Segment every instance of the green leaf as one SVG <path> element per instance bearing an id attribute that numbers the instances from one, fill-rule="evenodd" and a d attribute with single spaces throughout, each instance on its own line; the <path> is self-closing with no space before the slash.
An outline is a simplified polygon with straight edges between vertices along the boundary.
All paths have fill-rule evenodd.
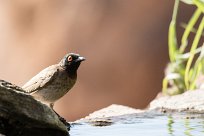
<path id="1" fill-rule="evenodd" d="M 195 55 L 195 51 L 197 47 L 201 36 L 204 28 L 204 17 L 203 17 L 200 24 L 198 28 L 198 30 L 193 41 L 192 46 L 190 52 L 190 56 L 187 62 L 185 73 L 184 81 L 185 81 L 186 88 L 189 89 L 189 73 L 192 63 L 193 60 Z"/>
<path id="2" fill-rule="evenodd" d="M 176 60 L 176 56 L 178 48 L 177 44 L 176 31 L 176 25 L 174 21 L 173 20 L 170 24 L 169 31 L 169 38 L 167 39 L 169 39 L 168 43 L 169 47 L 169 55 L 171 62 L 174 62 Z"/>
<path id="3" fill-rule="evenodd" d="M 176 32 L 176 20 L 178 9 L 179 4 L 179 0 L 176 0 L 174 6 L 173 14 L 172 17 L 172 21 L 170 22 L 169 31 L 168 38 L 169 54 L 170 61 L 173 62 L 176 60 L 176 56 L 178 51 L 177 39 Z"/>
<path id="4" fill-rule="evenodd" d="M 189 19 L 189 23 L 187 25 L 181 40 L 181 46 L 179 50 L 181 54 L 182 53 L 184 52 L 188 42 L 187 39 L 190 33 L 198 19 L 201 14 L 202 13 L 200 9 L 197 9 L 194 13 L 190 20 Z"/>
<path id="5" fill-rule="evenodd" d="M 191 0 L 180 0 L 183 2 L 187 4 L 193 4 L 193 1 Z"/>
<path id="6" fill-rule="evenodd" d="M 194 89 L 196 87 L 195 84 L 198 77 L 201 73 L 203 68 L 204 53 L 204 46 L 203 44 L 201 52 L 198 58 L 195 63 L 194 67 L 193 68 L 194 73 L 194 77 L 192 77 L 191 82 L 192 82 L 190 86 L 190 90 Z"/>
<path id="7" fill-rule="evenodd" d="M 204 1 L 202 0 L 193 0 L 193 2 L 201 11 L 202 9 L 203 14 L 204 12 Z"/>
<path id="8" fill-rule="evenodd" d="M 162 92 L 165 94 L 167 94 L 168 82 L 167 78 L 165 78 L 163 79 L 162 88 Z"/>

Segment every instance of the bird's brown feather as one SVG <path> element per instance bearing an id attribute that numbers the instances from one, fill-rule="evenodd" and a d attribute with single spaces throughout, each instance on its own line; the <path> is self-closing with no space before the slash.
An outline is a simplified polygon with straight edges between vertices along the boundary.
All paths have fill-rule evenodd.
<path id="1" fill-rule="evenodd" d="M 51 83 L 55 78 L 56 74 L 57 75 L 59 71 L 59 66 L 56 65 L 58 64 L 54 65 L 53 65 L 46 68 L 39 73 L 31 79 L 22 87 L 26 92 L 31 93 L 32 93 L 47 86 L 47 84 Z"/>

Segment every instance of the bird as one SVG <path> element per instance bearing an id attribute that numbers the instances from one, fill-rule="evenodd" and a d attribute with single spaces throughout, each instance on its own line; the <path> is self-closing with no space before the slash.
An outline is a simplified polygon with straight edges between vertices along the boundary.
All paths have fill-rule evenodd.
<path id="1" fill-rule="evenodd" d="M 67 53 L 63 58 L 58 64 L 52 65 L 44 69 L 22 86 L 22 89 L 31 95 L 37 100 L 49 106 L 53 109 L 54 103 L 62 97 L 73 87 L 76 82 L 77 78 L 77 71 L 81 63 L 81 62 L 85 60 L 85 58 L 75 53 Z"/>

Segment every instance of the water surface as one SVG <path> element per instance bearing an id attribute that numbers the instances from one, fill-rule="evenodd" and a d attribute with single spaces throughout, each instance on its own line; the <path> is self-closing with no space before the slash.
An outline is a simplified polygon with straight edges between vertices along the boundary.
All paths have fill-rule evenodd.
<path id="1" fill-rule="evenodd" d="M 193 116 L 181 115 L 177 116 L 164 115 L 160 116 L 148 117 L 135 117 L 131 119 L 119 121 L 107 126 L 98 127 L 100 126 L 94 126 L 88 123 L 77 124 L 73 125 L 70 132 L 70 136 L 204 136 L 204 120 L 203 115 Z"/>

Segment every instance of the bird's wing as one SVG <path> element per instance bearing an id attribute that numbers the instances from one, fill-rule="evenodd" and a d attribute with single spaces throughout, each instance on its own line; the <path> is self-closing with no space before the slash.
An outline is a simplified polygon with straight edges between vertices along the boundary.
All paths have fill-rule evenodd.
<path id="1" fill-rule="evenodd" d="M 59 66 L 55 65 L 51 65 L 53 66 L 50 66 L 46 68 L 39 73 L 31 79 L 22 87 L 26 92 L 31 93 L 46 86 L 46 84 L 52 82 L 55 78 L 59 71 Z"/>

